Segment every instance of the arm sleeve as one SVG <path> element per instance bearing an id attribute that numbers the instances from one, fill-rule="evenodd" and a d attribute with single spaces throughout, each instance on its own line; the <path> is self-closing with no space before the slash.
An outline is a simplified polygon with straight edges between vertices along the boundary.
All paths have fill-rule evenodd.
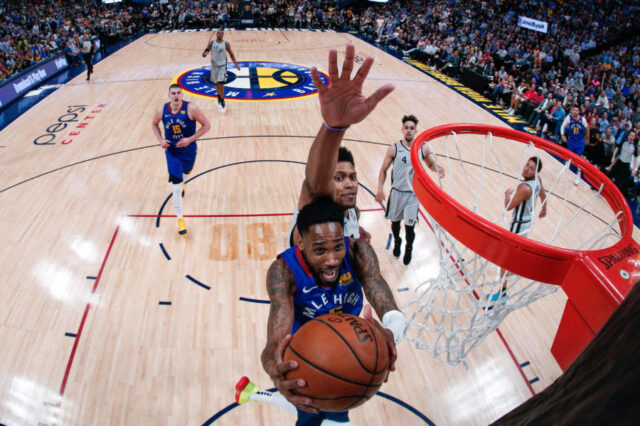
<path id="1" fill-rule="evenodd" d="M 561 126 L 560 133 L 562 135 L 564 135 L 565 129 L 568 124 L 570 116 L 566 116 L 563 121 Z"/>

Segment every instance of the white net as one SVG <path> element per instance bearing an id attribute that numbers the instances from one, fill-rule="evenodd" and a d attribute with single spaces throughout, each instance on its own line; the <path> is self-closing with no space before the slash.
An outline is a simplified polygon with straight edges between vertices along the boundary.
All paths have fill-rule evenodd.
<path id="1" fill-rule="evenodd" d="M 544 166 L 539 176 L 536 169 L 535 175 L 543 184 L 542 197 L 532 196 L 533 210 L 529 238 L 551 245 L 580 250 L 593 250 L 610 246 L 620 239 L 617 224 L 622 212 L 613 212 L 601 194 L 602 188 L 593 189 L 571 170 L 570 162 L 562 163 L 532 143 L 524 144 L 496 137 L 490 133 L 485 135 L 453 134 L 429 143 L 436 155 L 436 164 L 445 167 L 446 175 L 443 179 L 434 176 L 440 187 L 457 201 L 483 218 L 508 230 L 514 219 L 513 210 L 506 209 L 515 196 L 517 186 L 521 184 L 523 169 L 531 157 L 538 157 Z M 464 362 L 465 357 L 513 311 L 557 290 L 557 286 L 534 281 L 508 272 L 478 255 L 452 236 L 428 215 L 428 206 L 423 206 L 427 209 L 426 222 L 432 229 L 440 249 L 438 275 L 415 287 L 413 299 L 402 308 L 410 320 L 405 335 L 417 348 L 429 351 L 437 359 L 452 364 Z M 546 217 L 540 218 L 542 207 L 546 207 Z"/>

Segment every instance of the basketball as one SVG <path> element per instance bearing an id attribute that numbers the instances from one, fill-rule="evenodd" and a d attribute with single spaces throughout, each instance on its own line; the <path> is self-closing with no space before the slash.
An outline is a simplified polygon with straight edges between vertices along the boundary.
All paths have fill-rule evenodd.
<path id="1" fill-rule="evenodd" d="M 345 411 L 361 405 L 376 393 L 387 377 L 389 365 L 388 349 L 385 337 L 379 330 L 363 319 L 353 315 L 340 313 L 323 315 L 304 324 L 294 335 L 284 354 L 284 361 L 294 360 L 298 362 L 299 367 L 287 373 L 286 380 L 305 379 L 306 386 L 295 391 L 296 394 L 314 399 L 319 409 L 323 411 Z"/>

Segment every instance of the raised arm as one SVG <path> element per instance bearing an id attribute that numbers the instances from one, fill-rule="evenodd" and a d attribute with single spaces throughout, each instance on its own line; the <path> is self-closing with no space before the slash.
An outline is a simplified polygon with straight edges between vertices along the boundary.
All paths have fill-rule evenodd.
<path id="1" fill-rule="evenodd" d="M 423 160 L 425 163 L 432 171 L 437 172 L 440 178 L 444 178 L 445 174 L 445 170 L 441 167 L 436 164 L 436 160 L 435 156 L 432 151 L 430 145 L 425 142 L 421 148 L 423 156 Z"/>
<path id="2" fill-rule="evenodd" d="M 394 89 L 393 84 L 386 84 L 376 90 L 373 94 L 366 98 L 362 95 L 362 87 L 373 63 L 373 58 L 367 57 L 352 80 L 351 75 L 354 67 L 355 49 L 350 43 L 346 48 L 346 54 L 341 73 L 338 72 L 337 53 L 335 49 L 330 49 L 328 61 L 329 81 L 327 87 L 321 82 L 317 68 L 313 67 L 311 71 L 312 80 L 318 91 L 321 113 L 324 122 L 317 134 L 310 149 L 305 172 L 305 180 L 302 186 L 298 205 L 299 209 L 321 196 L 332 195 L 334 190 L 332 179 L 336 166 L 340 144 L 347 128 L 352 124 L 358 123 L 368 116 L 378 103 Z"/>
<path id="3" fill-rule="evenodd" d="M 509 211 L 513 209 L 519 205 L 524 201 L 530 198 L 531 194 L 531 189 L 528 185 L 524 183 L 520 183 L 517 188 L 515 193 L 511 199 L 511 195 L 514 189 L 507 189 L 505 192 L 505 197 L 504 204 L 507 211 Z"/>
<path id="4" fill-rule="evenodd" d="M 213 38 L 215 34 L 215 32 L 214 31 L 210 37 L 209 37 L 206 48 L 205 49 L 202 54 L 202 57 L 206 57 L 207 56 L 211 49 L 211 43 Z"/>
<path id="5" fill-rule="evenodd" d="M 395 154 L 396 149 L 395 144 L 388 147 L 386 152 L 383 161 L 379 174 L 378 181 L 378 187 L 375 199 L 377 202 L 382 203 L 385 199 L 383 188 L 386 180 L 387 172 L 392 163 Z"/>
<path id="6" fill-rule="evenodd" d="M 299 366 L 296 361 L 283 362 L 284 352 L 291 339 L 291 331 L 294 320 L 294 304 L 295 282 L 290 270 L 281 258 L 272 263 L 267 273 L 267 289 L 270 301 L 270 308 L 267 331 L 267 341 L 261 356 L 261 361 L 264 369 L 272 379 L 279 392 L 299 409 L 310 412 L 318 412 L 310 398 L 295 395 L 291 392 L 306 385 L 303 379 L 293 380 L 285 380 L 285 374 Z"/>
<path id="7" fill-rule="evenodd" d="M 540 189 L 539 196 L 541 203 L 541 209 L 539 215 L 540 219 L 546 216 L 547 212 L 547 206 L 548 202 L 546 201 L 547 199 L 547 194 L 544 188 L 544 186 L 541 180 L 540 181 Z"/>

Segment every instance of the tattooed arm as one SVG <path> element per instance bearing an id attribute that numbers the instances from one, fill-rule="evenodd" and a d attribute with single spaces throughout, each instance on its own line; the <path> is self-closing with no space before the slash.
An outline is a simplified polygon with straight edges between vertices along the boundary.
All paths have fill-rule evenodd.
<path id="1" fill-rule="evenodd" d="M 364 292 L 368 300 L 380 318 L 387 312 L 393 310 L 399 310 L 392 293 L 387 283 L 380 273 L 379 263 L 376 255 L 371 245 L 367 242 L 360 239 L 350 239 L 356 273 L 363 286 Z"/>
<path id="2" fill-rule="evenodd" d="M 353 257 L 356 275 L 362 284 L 363 290 L 368 301 L 381 319 L 388 312 L 393 311 L 397 311 L 398 307 L 391 291 L 387 283 L 381 274 L 378 259 L 371 245 L 366 241 L 362 239 L 350 239 L 350 245 Z M 375 326 L 382 330 L 387 340 L 390 357 L 390 370 L 395 371 L 394 363 L 397 357 L 393 333 L 388 328 L 382 328 L 378 322 L 373 319 L 370 308 L 365 306 L 364 313 L 364 318 Z"/>
<path id="3" fill-rule="evenodd" d="M 267 273 L 267 289 L 270 300 L 270 309 L 268 321 L 267 342 L 261 356 L 263 368 L 271 377 L 279 392 L 299 409 L 309 412 L 317 413 L 318 411 L 313 405 L 313 401 L 309 398 L 295 395 L 292 391 L 305 386 L 304 380 L 285 380 L 286 373 L 298 367 L 297 362 L 293 361 L 283 362 L 283 355 L 292 337 L 290 334 L 294 319 L 294 305 L 293 301 L 296 288 L 294 278 L 289 268 L 282 259 L 277 259 L 270 267 Z"/>

